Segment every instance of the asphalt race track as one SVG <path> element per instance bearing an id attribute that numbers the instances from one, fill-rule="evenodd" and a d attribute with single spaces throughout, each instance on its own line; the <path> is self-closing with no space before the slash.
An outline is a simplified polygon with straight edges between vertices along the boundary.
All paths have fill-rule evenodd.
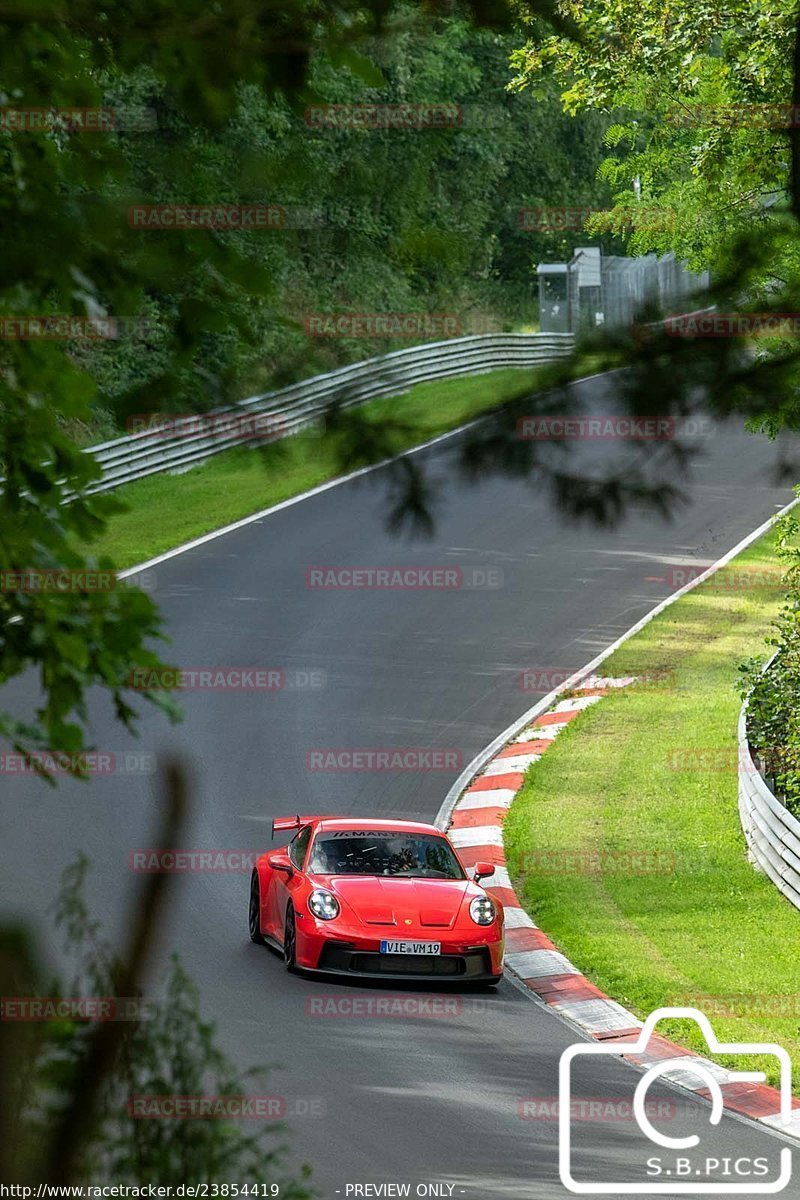
<path id="1" fill-rule="evenodd" d="M 184 724 L 172 728 L 146 706 L 138 743 L 119 734 L 103 697 L 94 698 L 95 745 L 104 750 L 180 751 L 192 766 L 194 808 L 187 848 L 269 849 L 269 820 L 298 810 L 433 819 L 459 768 L 538 697 L 519 686 L 525 668 L 570 672 L 582 666 L 675 588 L 667 567 L 684 559 L 706 567 L 792 498 L 789 485 L 774 482 L 775 446 L 742 432 L 738 421 L 708 439 L 687 483 L 689 502 L 670 524 L 636 511 L 613 531 L 565 525 L 545 496 L 521 482 L 495 478 L 476 488 L 458 482 L 452 470 L 453 438 L 422 452 L 438 485 L 438 516 L 433 539 L 400 540 L 386 532 L 382 471 L 318 494 L 155 566 L 156 594 L 174 641 L 166 657 L 184 667 L 259 667 L 311 673 L 316 686 L 288 686 L 272 693 L 201 691 L 186 694 Z M 200 872 L 180 877 L 161 951 L 177 950 L 202 992 L 205 1014 L 217 1021 L 220 1041 L 241 1066 L 270 1063 L 269 1092 L 285 1097 L 292 1163 L 310 1162 L 322 1197 L 358 1195 L 346 1185 L 393 1182 L 452 1184 L 440 1194 L 470 1198 L 560 1197 L 556 1120 L 522 1120 L 525 1099 L 557 1097 L 559 1054 L 578 1038 L 569 1027 L 506 981 L 495 992 L 459 994 L 392 985 L 359 987 L 287 976 L 277 955 L 247 941 L 248 874 Z M 60 785 L 56 792 L 27 777 L 1 777 L 2 910 L 37 914 L 43 951 L 56 963 L 59 943 L 50 916 L 59 873 L 80 849 L 93 861 L 90 901 L 114 931 L 136 879 L 129 866 L 130 852 L 152 845 L 154 777 L 135 773 Z M 391 591 L 309 589 L 305 571 L 316 566 L 439 566 L 494 573 L 495 586 Z M 583 1179 L 640 1180 L 649 1148 L 630 1120 L 578 1125 L 576 1169 Z M 315 749 L 393 747 L 447 750 L 452 769 L 385 772 L 308 770 L 307 753 Z M 727 1116 L 716 1130 L 704 1129 L 710 1154 L 764 1156 L 774 1165 L 784 1142 Z M 638 1076 L 617 1060 L 580 1075 L 575 1086 L 583 1097 L 630 1099 Z M 417 1016 L 320 1016 L 321 997 L 368 1002 L 400 994 L 423 1008 Z M 706 1125 L 682 1093 L 661 1089 L 673 1136 Z M 23 713 L 36 695 L 30 678 L 4 690 L 0 704 Z M 600 399 L 608 380 L 581 384 Z M 428 1015 L 425 1000 L 445 1015 Z M 599 442 L 591 454 L 611 452 Z"/>

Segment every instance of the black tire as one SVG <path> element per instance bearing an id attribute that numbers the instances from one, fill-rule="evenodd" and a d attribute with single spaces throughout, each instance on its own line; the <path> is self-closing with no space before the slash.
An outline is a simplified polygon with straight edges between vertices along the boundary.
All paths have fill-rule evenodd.
<path id="1" fill-rule="evenodd" d="M 254 870 L 251 877 L 248 912 L 248 924 L 250 939 L 254 944 L 264 945 L 264 939 L 260 927 L 260 885 L 258 875 Z"/>
<path id="2" fill-rule="evenodd" d="M 285 921 L 283 951 L 284 951 L 284 963 L 287 971 L 293 974 L 296 970 L 296 924 L 294 910 L 290 903 L 287 908 Z"/>

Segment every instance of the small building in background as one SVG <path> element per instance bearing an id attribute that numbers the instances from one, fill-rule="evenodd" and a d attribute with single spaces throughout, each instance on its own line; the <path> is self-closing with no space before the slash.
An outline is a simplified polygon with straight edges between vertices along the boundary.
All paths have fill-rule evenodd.
<path id="1" fill-rule="evenodd" d="M 577 247 L 568 263 L 540 263 L 536 269 L 539 281 L 540 327 L 543 332 L 589 332 L 602 326 L 617 328 L 633 324 L 649 303 L 665 311 L 683 298 L 687 299 L 707 289 L 710 281 L 708 272 L 696 273 L 689 270 L 670 253 L 660 259 L 654 254 L 637 257 L 603 256 L 599 247 Z M 693 300 L 691 306 L 697 308 L 701 302 Z"/>

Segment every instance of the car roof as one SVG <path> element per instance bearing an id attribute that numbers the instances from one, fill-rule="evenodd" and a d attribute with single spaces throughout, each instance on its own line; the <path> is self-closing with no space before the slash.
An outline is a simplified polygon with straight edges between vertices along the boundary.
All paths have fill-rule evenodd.
<path id="1" fill-rule="evenodd" d="M 347 817 L 349 818 L 323 818 L 317 825 L 317 832 L 350 830 L 354 832 L 362 830 L 371 832 L 390 831 L 431 834 L 443 836 L 442 831 L 431 824 L 411 821 Z"/>

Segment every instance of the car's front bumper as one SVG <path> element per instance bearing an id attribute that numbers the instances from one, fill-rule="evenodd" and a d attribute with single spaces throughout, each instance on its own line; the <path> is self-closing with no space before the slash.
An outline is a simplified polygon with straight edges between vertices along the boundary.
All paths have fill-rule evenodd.
<path id="1" fill-rule="evenodd" d="M 303 969 L 341 975 L 381 979 L 428 980 L 480 982 L 498 978 L 503 972 L 503 933 L 501 924 L 483 929 L 476 926 L 474 938 L 469 941 L 433 937 L 431 928 L 415 930 L 407 935 L 410 940 L 441 940 L 441 955 L 411 955 L 381 954 L 380 945 L 389 930 L 382 930 L 381 936 L 365 937 L 362 932 L 344 928 L 335 930 L 321 929 L 322 922 L 306 918 L 308 924 L 297 922 L 297 965 Z"/>
<path id="2" fill-rule="evenodd" d="M 443 946 L 442 955 L 415 955 L 381 954 L 379 950 L 365 951 L 348 944 L 330 942 L 324 947 L 315 969 L 322 972 L 394 980 L 428 980 L 479 982 L 495 978 L 502 973 L 502 951 L 493 961 L 492 948 L 488 946 L 478 947 L 459 953 L 448 953 Z"/>

